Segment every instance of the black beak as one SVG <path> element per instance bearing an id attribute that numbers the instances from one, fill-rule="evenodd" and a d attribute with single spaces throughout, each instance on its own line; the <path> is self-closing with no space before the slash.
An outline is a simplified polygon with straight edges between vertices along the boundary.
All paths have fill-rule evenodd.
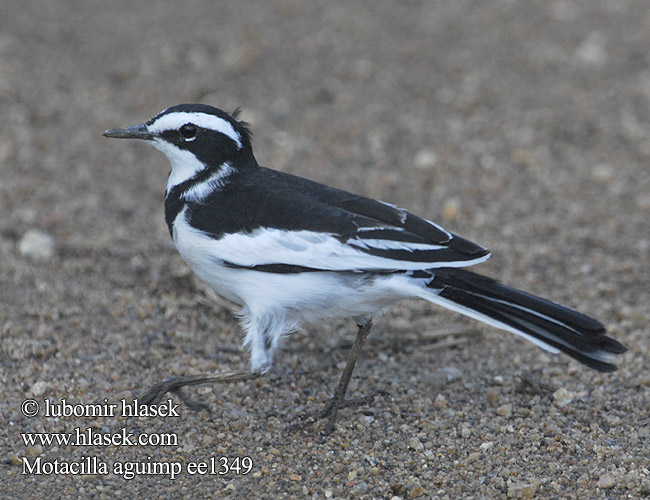
<path id="1" fill-rule="evenodd" d="M 155 137 L 155 135 L 149 132 L 147 128 L 146 124 L 139 124 L 137 125 L 129 126 L 121 128 L 111 129 L 104 132 L 103 136 L 111 138 L 131 138 L 147 140 L 153 140 Z"/>

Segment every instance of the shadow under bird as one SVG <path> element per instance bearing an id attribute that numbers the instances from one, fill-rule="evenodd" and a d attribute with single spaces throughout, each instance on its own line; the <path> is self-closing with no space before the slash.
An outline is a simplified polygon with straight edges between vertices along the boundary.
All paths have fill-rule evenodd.
<path id="1" fill-rule="evenodd" d="M 360 326 L 346 366 L 331 401 L 310 419 L 328 418 L 325 431 L 332 432 L 339 409 L 368 399 L 346 400 L 345 393 L 360 350 L 371 328 L 371 314 L 402 299 L 421 298 L 525 338 L 552 353 L 562 352 L 589 367 L 604 372 L 617 370 L 611 359 L 627 349 L 606 334 L 603 324 L 572 309 L 504 285 L 493 279 L 462 269 L 485 261 L 490 255 L 486 249 L 448 231 L 438 225 L 395 206 L 260 166 L 252 153 L 251 134 L 246 123 L 239 121 L 237 112 L 231 114 L 204 104 L 183 104 L 167 108 L 146 123 L 105 131 L 105 137 L 140 139 L 148 142 L 165 154 L 171 164 L 165 196 L 165 218 L 177 250 L 193 271 L 220 295 L 241 306 L 242 326 L 246 333 L 244 343 L 250 350 L 250 371 L 173 378 L 155 385 L 140 401 L 153 402 L 168 391 L 178 392 L 182 386 L 254 378 L 269 371 L 280 338 L 304 324 L 328 318 L 353 317 Z"/>

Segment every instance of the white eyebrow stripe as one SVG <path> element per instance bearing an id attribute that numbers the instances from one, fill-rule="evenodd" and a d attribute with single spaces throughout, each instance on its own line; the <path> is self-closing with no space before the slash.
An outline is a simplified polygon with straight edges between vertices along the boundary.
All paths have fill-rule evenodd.
<path id="1" fill-rule="evenodd" d="M 211 114 L 196 112 L 175 112 L 162 115 L 146 128 L 152 133 L 160 133 L 166 130 L 175 130 L 187 123 L 192 123 L 200 127 L 222 133 L 234 141 L 240 150 L 242 146 L 240 135 L 227 120 Z"/>

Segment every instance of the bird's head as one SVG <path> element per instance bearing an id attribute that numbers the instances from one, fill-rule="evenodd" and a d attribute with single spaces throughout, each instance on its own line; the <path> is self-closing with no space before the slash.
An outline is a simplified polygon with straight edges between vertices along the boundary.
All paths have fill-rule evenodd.
<path id="1" fill-rule="evenodd" d="M 149 142 L 166 155 L 172 166 L 167 189 L 193 178 L 202 171 L 218 169 L 227 164 L 231 168 L 242 168 L 255 164 L 251 146 L 251 135 L 246 123 L 237 120 L 238 110 L 230 114 L 211 106 L 200 104 L 182 104 L 165 109 L 146 123 L 107 130 L 102 134 L 107 137 L 116 138 L 141 139 Z"/>

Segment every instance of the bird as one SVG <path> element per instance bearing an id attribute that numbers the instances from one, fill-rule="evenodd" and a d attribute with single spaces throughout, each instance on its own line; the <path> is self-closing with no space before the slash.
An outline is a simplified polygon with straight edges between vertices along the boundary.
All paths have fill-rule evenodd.
<path id="1" fill-rule="evenodd" d="M 328 417 L 327 432 L 333 431 L 339 409 L 355 404 L 344 397 L 363 343 L 371 331 L 373 313 L 404 299 L 422 299 L 519 336 L 552 353 L 562 352 L 588 367 L 605 373 L 617 370 L 612 359 L 627 348 L 607 334 L 601 322 L 565 306 L 502 284 L 496 280 L 465 269 L 488 260 L 490 251 L 400 207 L 259 165 L 253 154 L 251 126 L 239 118 L 239 108 L 230 114 L 207 104 L 180 104 L 163 110 L 145 123 L 107 130 L 102 135 L 111 138 L 141 139 L 163 152 L 171 164 L 165 192 L 164 217 L 177 250 L 195 274 L 221 296 L 237 304 L 245 336 L 243 344 L 251 351 L 248 371 L 178 377 L 160 383 L 147 393 L 146 401 L 152 401 L 168 391 L 179 392 L 181 387 L 202 383 L 259 377 L 270 370 L 280 339 L 304 325 L 335 318 L 353 318 L 359 328 L 345 368 L 331 401 L 312 420 Z"/>

